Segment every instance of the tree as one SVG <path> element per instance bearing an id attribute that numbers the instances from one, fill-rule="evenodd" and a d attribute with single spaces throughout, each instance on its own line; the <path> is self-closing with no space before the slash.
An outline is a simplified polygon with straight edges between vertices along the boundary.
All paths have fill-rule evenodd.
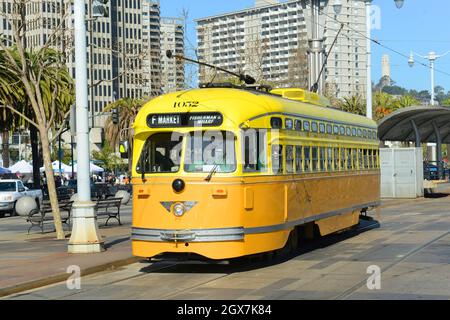
<path id="1" fill-rule="evenodd" d="M 330 82 L 326 82 L 324 87 L 324 91 L 323 95 L 330 101 L 332 107 L 339 108 L 340 104 L 342 101 L 338 98 L 337 97 L 338 92 L 337 91 L 337 86 L 335 82 L 333 81 L 328 81 Z"/>
<path id="2" fill-rule="evenodd" d="M 444 106 L 449 107 L 450 105 L 450 98 L 447 98 L 441 102 L 441 105 Z"/>
<path id="3" fill-rule="evenodd" d="M 395 86 L 387 86 L 383 87 L 382 92 L 384 92 L 393 95 L 403 95 L 407 94 L 407 90 L 399 86 L 393 85 Z"/>
<path id="4" fill-rule="evenodd" d="M 379 120 L 385 116 L 393 112 L 393 102 L 394 100 L 392 96 L 384 92 L 377 92 L 374 96 L 373 102 L 374 110 L 374 120 L 378 121 Z"/>
<path id="5" fill-rule="evenodd" d="M 360 115 L 365 115 L 366 113 L 366 106 L 362 99 L 360 95 L 352 95 L 354 96 L 344 98 L 340 103 L 339 102 L 338 108 L 344 111 Z"/>
<path id="6" fill-rule="evenodd" d="M 104 107 L 104 111 L 109 112 L 113 109 L 117 108 L 119 113 L 119 123 L 115 125 L 112 121 L 111 116 L 106 120 L 105 127 L 105 136 L 107 141 L 114 151 L 120 140 L 127 140 L 129 145 L 128 152 L 128 157 L 129 161 L 128 170 L 131 171 L 133 138 L 134 134 L 132 127 L 134 120 L 143 104 L 144 104 L 144 101 L 139 99 L 122 98 Z"/>
<path id="7" fill-rule="evenodd" d="M 111 172 L 115 172 L 117 169 L 121 169 L 124 166 L 121 158 L 115 155 L 113 150 L 107 141 L 100 151 L 93 151 L 92 154 L 92 158 L 97 161 L 101 162 L 101 166 L 105 169 Z"/>
<path id="8" fill-rule="evenodd" d="M 418 105 L 421 103 L 417 99 L 412 96 L 408 95 L 404 95 L 395 100 L 394 105 L 395 110 L 400 108 L 404 108 L 416 105 Z"/>
<path id="9" fill-rule="evenodd" d="M 6 105 L 12 105 L 22 97 L 23 93 L 19 85 L 18 86 L 19 80 L 13 72 L 7 68 L 6 59 L 3 50 L 0 50 L 0 124 L 2 139 L 2 154 L 3 166 L 8 167 L 10 166 L 9 159 L 9 137 L 10 133 L 18 123 L 17 118 L 13 112 L 6 107 Z"/>
<path id="10" fill-rule="evenodd" d="M 438 85 L 439 86 L 435 86 L 435 99 L 440 105 L 444 99 L 445 100 L 446 97 L 445 90 L 443 87 Z"/>
<path id="11" fill-rule="evenodd" d="M 61 56 L 56 50 L 45 47 L 33 52 L 28 52 L 22 47 L 20 39 L 20 34 L 17 30 L 18 26 L 13 27 L 16 46 L 7 49 L 3 41 L 0 41 L 0 46 L 5 56 L 5 67 L 20 79 L 20 83 L 23 88 L 25 99 L 29 103 L 25 105 L 31 109 L 33 117 L 26 116 L 30 110 L 18 110 L 9 105 L 6 106 L 9 110 L 27 121 L 31 125 L 35 126 L 39 133 L 43 153 L 45 172 L 47 177 L 49 194 L 57 237 L 59 239 L 64 239 L 65 237 L 62 227 L 56 193 L 56 189 L 53 172 L 51 164 L 51 156 L 49 131 L 56 126 L 55 124 L 65 118 L 68 114 L 68 110 L 74 99 L 74 88 L 73 81 L 67 71 L 61 60 Z M 54 137 L 58 136 L 57 132 Z"/>

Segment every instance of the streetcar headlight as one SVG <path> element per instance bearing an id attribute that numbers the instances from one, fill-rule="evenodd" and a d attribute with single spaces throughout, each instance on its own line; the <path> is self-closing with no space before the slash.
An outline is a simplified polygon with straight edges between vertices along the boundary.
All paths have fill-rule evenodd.
<path id="1" fill-rule="evenodd" d="M 173 212 L 175 216 L 182 216 L 185 212 L 185 207 L 182 203 L 178 203 L 173 206 Z"/>

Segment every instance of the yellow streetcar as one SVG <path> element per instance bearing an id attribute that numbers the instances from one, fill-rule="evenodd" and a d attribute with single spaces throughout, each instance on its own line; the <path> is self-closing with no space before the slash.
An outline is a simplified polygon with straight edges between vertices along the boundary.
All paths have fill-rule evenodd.
<path id="1" fill-rule="evenodd" d="M 134 255 L 147 258 L 165 253 L 196 254 L 212 259 L 226 259 L 273 251 L 296 243 L 299 236 L 310 237 L 316 232 L 325 235 L 347 229 L 358 224 L 360 213 L 379 204 L 380 191 L 377 127 L 375 122 L 367 118 L 330 108 L 327 100 L 313 93 L 298 89 L 278 89 L 266 92 L 253 88 L 214 88 L 208 87 L 165 94 L 154 99 L 144 105 L 135 119 L 132 172 L 133 194 L 132 249 Z"/>

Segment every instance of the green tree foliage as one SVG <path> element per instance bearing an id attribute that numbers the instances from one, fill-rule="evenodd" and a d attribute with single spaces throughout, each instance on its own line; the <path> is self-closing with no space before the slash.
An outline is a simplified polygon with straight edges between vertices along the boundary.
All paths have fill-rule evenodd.
<path id="1" fill-rule="evenodd" d="M 360 95 L 355 95 L 350 97 L 346 97 L 338 103 L 338 108 L 344 111 L 360 115 L 365 115 L 366 113 L 366 106 L 365 102 Z"/>
<path id="2" fill-rule="evenodd" d="M 140 99 L 122 98 L 106 106 L 104 110 L 106 112 L 111 112 L 113 108 L 117 108 L 119 112 L 119 123 L 115 125 L 112 121 L 111 116 L 106 120 L 105 127 L 105 137 L 114 152 L 116 146 L 122 140 L 127 140 L 129 147 L 128 153 L 129 165 L 129 171 L 131 171 L 132 156 L 133 136 L 134 134 L 132 128 L 134 120 L 143 104 L 144 104 L 144 101 Z"/>
<path id="3" fill-rule="evenodd" d="M 32 51 L 25 50 L 21 45 L 7 47 L 0 41 L 0 53 L 2 65 L 0 78 L 3 78 L 5 73 L 17 81 L 11 82 L 10 78 L 2 79 L 3 85 L 6 81 L 10 83 L 2 92 L 8 91 L 8 95 L 15 98 L 5 99 L 6 93 L 2 94 L 4 106 L 19 121 L 28 126 L 33 126 L 38 129 L 44 161 L 45 171 L 47 177 L 49 194 L 57 237 L 59 239 L 65 239 L 60 217 L 53 172 L 51 164 L 51 142 L 56 139 L 59 133 L 55 132 L 52 139 L 48 134 L 56 127 L 60 127 L 65 117 L 69 114 L 69 110 L 75 99 L 74 90 L 74 83 L 62 59 L 62 55 L 56 50 L 45 46 Z M 20 39 L 16 29 L 15 38 Z"/>
<path id="4" fill-rule="evenodd" d="M 123 161 L 122 158 L 116 155 L 111 147 L 107 141 L 103 148 L 99 151 L 92 151 L 92 159 L 98 161 L 100 166 L 106 170 L 111 172 L 115 172 L 118 170 L 122 170 L 126 168 L 126 166 Z"/>

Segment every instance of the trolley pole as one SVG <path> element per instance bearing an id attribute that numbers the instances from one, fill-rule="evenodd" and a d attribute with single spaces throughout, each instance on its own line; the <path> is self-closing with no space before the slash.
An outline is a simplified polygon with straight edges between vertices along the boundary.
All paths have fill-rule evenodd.
<path id="1" fill-rule="evenodd" d="M 68 244 L 68 253 L 92 253 L 104 251 L 103 242 L 100 237 L 96 220 L 95 205 L 91 200 L 90 179 L 89 175 L 90 171 L 89 131 L 87 81 L 87 67 L 86 60 L 87 54 L 86 49 L 85 0 L 74 0 L 75 47 L 76 87 L 76 114 L 77 160 L 78 169 L 77 172 L 77 181 L 78 197 L 73 205 L 73 223 L 71 237 Z"/>

